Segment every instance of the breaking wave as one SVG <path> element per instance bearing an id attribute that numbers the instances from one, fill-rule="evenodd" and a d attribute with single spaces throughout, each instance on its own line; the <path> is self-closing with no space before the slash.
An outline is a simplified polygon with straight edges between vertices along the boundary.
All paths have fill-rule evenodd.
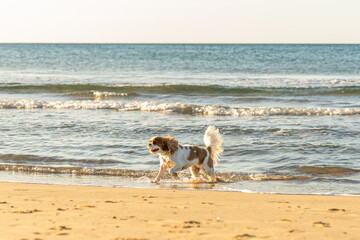
<path id="1" fill-rule="evenodd" d="M 68 96 L 80 98 L 93 98 L 96 100 L 104 99 L 121 98 L 133 97 L 137 95 L 136 93 L 131 93 L 113 92 L 99 91 L 91 90 L 93 91 L 77 92 L 73 92 L 66 95 Z"/>
<path id="2" fill-rule="evenodd" d="M 67 166 L 42 166 L 34 165 L 12 164 L 0 164 L 0 171 L 7 171 L 32 174 L 63 174 L 85 176 L 101 176 L 106 177 L 106 176 L 130 178 L 135 179 L 148 179 L 145 181 L 149 181 L 155 178 L 158 172 L 156 171 L 143 170 L 98 168 Z M 326 181 L 341 182 L 354 183 L 359 184 L 358 180 L 347 179 L 343 178 L 343 174 L 337 175 L 338 174 L 333 174 L 326 176 L 322 174 L 308 175 L 307 173 L 303 174 L 279 173 L 257 173 L 225 172 L 216 172 L 216 182 L 229 183 L 233 183 L 247 181 L 310 181 L 321 182 Z M 183 171 L 178 173 L 178 178 L 174 178 L 169 174 L 165 174 L 161 179 L 168 181 L 190 183 L 207 183 L 212 182 L 205 176 L 201 175 L 199 179 L 192 179 L 189 171 Z M 353 173 L 358 172 L 356 169 Z"/>
<path id="3" fill-rule="evenodd" d="M 126 162 L 115 160 L 87 159 L 65 159 L 49 156 L 26 155 L 8 154 L 2 154 L 0 157 L 0 171 L 15 172 L 33 174 L 66 174 L 84 176 L 110 176 L 139 179 L 140 178 L 154 179 L 158 173 L 157 168 L 157 164 L 153 165 L 154 170 L 139 170 L 119 168 L 117 164 L 126 164 Z M 216 182 L 231 183 L 246 181 L 330 181 L 354 183 L 358 183 L 360 181 L 345 177 L 360 173 L 359 169 L 330 166 L 317 167 L 313 166 L 303 166 L 296 169 L 292 169 L 288 172 L 269 171 L 261 173 L 230 172 L 216 171 Z M 179 178 L 174 178 L 169 174 L 165 174 L 163 178 L 168 181 L 172 181 L 190 183 L 200 183 L 209 182 L 209 180 L 202 172 L 200 178 L 195 180 L 192 177 L 189 170 L 179 172 Z"/>
<path id="4" fill-rule="evenodd" d="M 336 116 L 355 115 L 360 114 L 360 109 L 352 108 L 318 108 L 296 107 L 237 107 L 210 105 L 201 105 L 174 103 L 162 103 L 149 101 L 141 102 L 128 102 L 106 101 L 92 101 L 88 100 L 74 101 L 49 101 L 27 100 L 0 100 L 0 109 L 79 109 L 102 110 L 131 111 L 156 112 L 194 115 L 217 116 L 231 116 L 235 117 L 258 116 L 280 116 L 284 115 L 289 116 Z"/>
<path id="5" fill-rule="evenodd" d="M 15 164 L 0 164 L 0 171 L 8 171 L 28 173 L 45 174 L 68 174 L 85 175 L 108 176 L 114 176 L 130 178 L 137 178 L 146 177 L 152 179 L 156 176 L 158 172 L 156 171 L 132 170 L 128 169 L 103 169 L 95 168 L 73 167 L 65 166 L 67 167 L 53 166 L 43 166 Z M 226 183 L 245 181 L 272 181 L 295 180 L 305 180 L 309 178 L 305 176 L 294 176 L 283 174 L 251 174 L 230 172 L 220 173 L 215 174 L 220 180 L 221 178 L 220 182 L 228 182 Z M 176 181 L 194 182 L 195 180 L 190 180 L 191 176 L 189 172 L 185 171 L 179 172 L 179 179 Z M 197 184 L 198 183 L 203 182 L 209 182 L 205 176 L 202 176 L 201 179 L 196 180 Z M 163 179 L 175 179 L 169 174 L 165 174 Z"/>

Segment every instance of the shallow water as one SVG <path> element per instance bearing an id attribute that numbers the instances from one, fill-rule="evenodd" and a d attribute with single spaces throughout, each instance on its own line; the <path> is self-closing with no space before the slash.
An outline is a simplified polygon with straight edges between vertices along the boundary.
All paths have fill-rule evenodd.
<path id="1" fill-rule="evenodd" d="M 0 44 L 0 177 L 4 181 L 131 187 L 196 189 L 283 193 L 344 194 L 360 194 L 360 140 L 360 45 L 129 45 L 95 44 Z M 218 127 L 224 138 L 224 152 L 217 167 L 217 175 L 225 181 L 220 183 L 192 182 L 188 171 L 182 172 L 179 179 L 173 179 L 167 174 L 159 186 L 148 182 L 157 174 L 159 162 L 157 157 L 148 153 L 147 141 L 154 136 L 172 135 L 182 144 L 203 145 L 202 138 L 208 124 Z"/>

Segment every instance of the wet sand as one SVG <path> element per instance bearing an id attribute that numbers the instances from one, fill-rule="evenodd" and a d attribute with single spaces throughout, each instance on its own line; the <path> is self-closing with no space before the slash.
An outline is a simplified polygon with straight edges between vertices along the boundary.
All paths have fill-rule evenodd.
<path id="1" fill-rule="evenodd" d="M 1 239 L 114 239 L 237 239 L 354 239 L 359 239 L 360 233 L 360 197 L 354 196 L 277 195 L 228 192 L 171 190 L 140 189 L 49 185 L 13 183 L 0 183 L 0 209 Z"/>

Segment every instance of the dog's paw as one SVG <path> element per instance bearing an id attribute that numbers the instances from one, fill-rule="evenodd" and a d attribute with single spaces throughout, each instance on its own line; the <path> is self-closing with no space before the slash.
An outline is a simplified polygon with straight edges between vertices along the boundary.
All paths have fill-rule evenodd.
<path id="1" fill-rule="evenodd" d="M 171 176 L 176 177 L 178 177 L 178 174 L 175 172 L 169 172 Z"/>

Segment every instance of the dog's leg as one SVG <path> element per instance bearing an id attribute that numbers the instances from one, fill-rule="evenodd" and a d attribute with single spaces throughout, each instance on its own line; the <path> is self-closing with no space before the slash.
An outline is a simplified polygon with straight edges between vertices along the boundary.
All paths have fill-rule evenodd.
<path id="1" fill-rule="evenodd" d="M 217 178 L 215 176 L 214 168 L 211 168 L 205 165 L 203 165 L 203 169 L 205 173 L 211 182 L 212 181 L 216 181 Z"/>
<path id="2" fill-rule="evenodd" d="M 165 172 L 167 168 L 168 167 L 164 164 L 161 164 L 160 169 L 158 174 L 154 180 L 154 181 L 151 182 L 157 183 L 163 175 Z"/>
<path id="3" fill-rule="evenodd" d="M 169 172 L 172 176 L 177 177 L 178 175 L 177 176 L 177 171 L 179 171 L 183 169 L 183 166 L 181 164 L 177 164 L 171 168 Z"/>
<path id="4" fill-rule="evenodd" d="M 193 165 L 192 167 L 191 165 L 191 172 L 194 179 L 195 177 L 195 179 L 199 178 L 199 176 L 200 168 L 197 166 Z"/>

